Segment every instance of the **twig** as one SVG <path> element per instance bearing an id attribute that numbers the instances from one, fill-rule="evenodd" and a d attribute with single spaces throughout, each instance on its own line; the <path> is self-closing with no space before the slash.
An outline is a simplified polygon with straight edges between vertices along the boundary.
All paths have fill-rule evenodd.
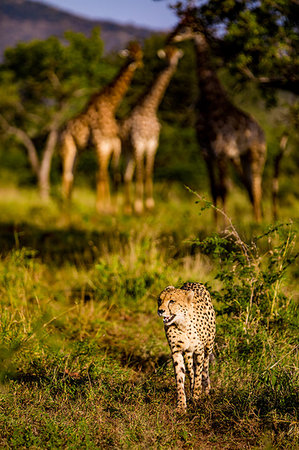
<path id="1" fill-rule="evenodd" d="M 191 189 L 187 186 L 185 185 L 186 188 L 197 197 L 202 201 L 206 203 L 206 204 L 209 203 L 214 210 L 223 215 L 228 222 L 232 231 L 232 233 L 236 239 L 236 243 L 240 246 L 243 252 L 249 266 L 251 266 L 251 261 L 248 252 L 247 246 L 242 240 L 240 237 L 229 216 L 221 209 L 209 202 L 196 192 Z"/>
<path id="2" fill-rule="evenodd" d="M 25 343 L 27 343 L 30 339 L 36 335 L 38 331 L 42 329 L 47 327 L 48 325 L 62 316 L 66 314 L 76 308 L 77 308 L 78 305 L 75 305 L 67 310 L 56 316 L 55 316 L 47 322 L 42 325 L 41 327 L 25 340 Z"/>
<path id="3" fill-rule="evenodd" d="M 299 348 L 299 345 L 296 345 L 294 348 L 281 358 L 272 365 L 265 369 L 265 370 L 262 374 L 262 375 L 268 371 L 269 370 L 270 370 L 280 363 L 284 358 L 294 351 Z"/>

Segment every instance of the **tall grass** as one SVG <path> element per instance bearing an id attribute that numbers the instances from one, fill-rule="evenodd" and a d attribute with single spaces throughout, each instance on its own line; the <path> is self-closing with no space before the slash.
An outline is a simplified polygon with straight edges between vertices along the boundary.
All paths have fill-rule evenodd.
<path id="1" fill-rule="evenodd" d="M 0 446 L 4 448 L 159 448 L 297 448 L 299 435 L 297 411 L 298 393 L 296 297 L 295 225 L 273 226 L 265 224 L 260 228 L 242 223 L 236 229 L 242 245 L 233 233 L 214 233 L 210 211 L 202 211 L 191 194 L 176 188 L 168 192 L 162 184 L 158 189 L 157 209 L 155 213 L 141 218 L 118 215 L 111 217 L 98 217 L 91 208 L 93 196 L 87 191 L 78 191 L 72 209 L 66 214 L 54 201 L 43 206 L 30 190 L 13 190 L 2 200 L 0 280 L 1 311 L 0 338 L 1 383 L 0 394 Z M 215 362 L 211 369 L 212 391 L 209 397 L 203 397 L 199 405 L 189 405 L 189 413 L 184 418 L 174 414 L 175 385 L 168 347 L 162 326 L 156 313 L 156 296 L 168 284 L 179 285 L 186 280 L 205 282 L 211 290 L 217 315 L 217 338 L 215 348 Z"/>

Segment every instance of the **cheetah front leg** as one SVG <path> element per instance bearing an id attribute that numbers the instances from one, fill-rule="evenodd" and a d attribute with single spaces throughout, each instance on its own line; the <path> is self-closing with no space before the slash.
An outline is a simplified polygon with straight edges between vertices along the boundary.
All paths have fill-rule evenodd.
<path id="1" fill-rule="evenodd" d="M 194 378 L 194 383 L 193 396 L 194 400 L 198 400 L 202 391 L 202 374 L 203 370 L 204 352 L 204 348 L 203 348 L 198 351 L 198 352 L 194 354 L 194 371 L 195 369 Z"/>
<path id="2" fill-rule="evenodd" d="M 187 373 L 189 377 L 190 381 L 190 385 L 191 395 L 193 395 L 194 383 L 194 370 L 193 357 L 193 353 L 189 351 L 186 351 L 184 355 L 185 364 Z"/>
<path id="3" fill-rule="evenodd" d="M 184 386 L 185 380 L 185 374 L 184 359 L 183 354 L 179 351 L 177 351 L 172 354 L 174 370 L 175 374 L 177 390 L 177 409 L 179 413 L 185 413 L 187 408 L 185 390 Z"/>

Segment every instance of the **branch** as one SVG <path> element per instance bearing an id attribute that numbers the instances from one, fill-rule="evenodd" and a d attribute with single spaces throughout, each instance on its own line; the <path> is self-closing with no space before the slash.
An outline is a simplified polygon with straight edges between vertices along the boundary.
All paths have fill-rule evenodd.
<path id="1" fill-rule="evenodd" d="M 204 202 L 210 206 L 216 211 L 226 218 L 226 220 L 229 224 L 231 231 L 231 235 L 233 235 L 235 239 L 236 244 L 240 247 L 246 259 L 249 266 L 252 266 L 249 254 L 247 245 L 243 242 L 241 238 L 233 224 L 231 219 L 230 218 L 224 211 L 205 199 L 200 195 L 196 192 L 192 190 L 187 186 L 185 185 L 186 188 L 197 197 L 200 201 Z"/>
<path id="2" fill-rule="evenodd" d="M 268 366 L 262 374 L 263 375 L 268 371 L 275 367 L 276 366 L 287 356 L 299 348 L 299 345 L 297 345 L 290 350 L 290 351 L 277 361 L 273 364 L 270 366 Z"/>
<path id="3" fill-rule="evenodd" d="M 51 121 L 47 123 L 45 127 L 42 129 L 45 131 L 50 132 L 55 129 L 59 130 L 62 126 L 66 120 L 65 115 L 69 108 L 70 108 L 70 104 L 69 100 L 61 100 L 59 110 L 54 113 Z M 84 88 L 80 88 L 73 92 L 72 97 L 81 97 L 88 89 Z"/>
<path id="4" fill-rule="evenodd" d="M 1 113 L 0 115 L 0 123 L 2 127 L 8 134 L 15 135 L 17 139 L 19 139 L 23 144 L 26 147 L 29 160 L 34 173 L 38 176 L 40 168 L 40 164 L 35 146 L 33 142 L 27 134 L 21 129 L 10 125 Z"/>
<path id="5" fill-rule="evenodd" d="M 240 69 L 243 74 L 248 78 L 260 84 L 275 88 L 289 91 L 299 96 L 299 80 L 295 75 L 293 79 L 289 79 L 282 77 L 267 77 L 263 76 L 257 77 L 252 73 L 248 67 L 245 67 Z"/>

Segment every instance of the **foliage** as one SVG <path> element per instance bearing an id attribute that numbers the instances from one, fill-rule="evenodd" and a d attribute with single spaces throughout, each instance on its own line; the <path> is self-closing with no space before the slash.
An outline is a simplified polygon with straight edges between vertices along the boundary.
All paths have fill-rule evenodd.
<path id="1" fill-rule="evenodd" d="M 277 88 L 285 89 L 298 94 L 298 74 L 299 70 L 298 47 L 298 23 L 296 19 L 299 11 L 297 3 L 291 0 L 263 0 L 259 2 L 248 0 L 237 2 L 233 2 L 229 0 L 212 0 L 214 1 L 193 2 L 190 9 L 190 1 L 179 2 L 175 5 L 180 16 L 187 9 L 197 16 L 207 30 L 212 30 L 221 36 L 222 55 L 226 56 L 228 62 L 235 75 L 245 78 L 254 78 L 264 85 Z"/>
<path id="2" fill-rule="evenodd" d="M 98 30 L 94 30 L 90 38 L 86 38 L 82 34 L 67 32 L 63 43 L 55 38 L 18 45 L 14 48 L 7 50 L 5 58 L 0 68 L 0 118 L 4 138 L 1 143 L 0 156 L 1 167 L 11 171 L 20 170 L 21 174 L 17 176 L 20 183 L 31 184 L 35 182 L 51 131 L 63 129 L 64 122 L 82 110 L 93 92 L 111 80 L 120 67 L 120 59 L 114 54 L 102 57 L 102 43 Z M 159 149 L 156 160 L 155 176 L 157 180 L 179 180 L 197 189 L 205 189 L 208 182 L 205 165 L 199 148 L 194 130 L 194 108 L 198 90 L 194 49 L 191 43 L 185 42 L 182 46 L 184 53 L 158 111 L 162 126 Z M 274 156 L 279 150 L 279 139 L 286 130 L 289 136 L 289 150 L 297 146 L 297 138 L 294 130 L 297 118 L 297 104 L 293 104 L 291 116 L 286 113 L 293 101 L 285 95 L 279 94 L 276 107 L 269 112 L 252 82 L 240 89 L 236 74 L 232 77 L 227 71 L 223 70 L 218 74 L 236 104 L 240 104 L 258 119 L 267 136 L 269 157 L 265 174 L 266 184 L 269 184 Z M 117 113 L 119 118 L 124 117 L 151 83 L 164 64 L 157 56 L 157 50 L 165 45 L 165 36 L 157 34 L 144 41 L 144 67 L 137 71 L 128 92 Z M 92 148 L 88 148 L 78 159 L 75 183 L 88 185 L 94 187 L 95 183 L 97 160 Z M 296 154 L 294 150 L 283 162 L 283 170 L 288 172 L 289 178 L 296 176 Z M 28 162 L 23 154 L 25 145 L 29 140 L 36 153 L 34 171 L 28 167 Z M 54 154 L 53 166 L 51 172 L 51 182 L 57 182 L 60 178 L 60 158 Z M 296 183 L 287 183 L 293 193 Z M 282 185 L 282 191 L 284 196 L 289 187 Z"/>
<path id="3" fill-rule="evenodd" d="M 68 45 L 63 45 L 58 38 L 51 37 L 43 41 L 33 41 L 29 43 L 20 43 L 15 48 L 7 49 L 3 63 L 0 68 L 0 78 L 1 92 L 6 93 L 1 97 L 0 106 L 0 123 L 5 139 L 13 136 L 26 148 L 32 169 L 38 180 L 40 191 L 45 198 L 49 195 L 49 180 L 52 157 L 59 138 L 58 133 L 66 119 L 82 109 L 93 88 L 106 83 L 114 69 L 103 61 L 102 55 L 103 45 L 99 35 L 99 30 L 95 29 L 90 38 L 86 38 L 83 34 L 68 32 L 64 35 Z"/>
<path id="4" fill-rule="evenodd" d="M 291 252 L 294 246 L 295 232 L 282 226 L 275 226 L 262 235 L 257 237 L 251 244 L 243 246 L 239 245 L 239 241 L 235 241 L 235 236 L 229 235 L 221 236 L 215 235 L 202 241 L 194 241 L 203 253 L 212 256 L 214 260 L 219 266 L 217 277 L 223 284 L 223 288 L 215 295 L 221 306 L 219 314 L 236 314 L 248 327 L 252 321 L 261 321 L 266 325 L 272 322 L 283 320 L 286 314 L 295 323 L 296 319 L 293 315 L 294 304 L 289 303 L 279 288 L 289 265 L 293 263 L 298 255 L 292 255 Z M 268 249 L 264 254 L 260 254 L 260 250 L 255 243 L 259 240 L 266 240 Z M 281 240 L 277 240 L 276 233 Z M 263 247 L 264 242 L 259 244 Z"/>
<path id="5" fill-rule="evenodd" d="M 103 84 L 109 79 L 109 68 L 102 60 L 103 44 L 98 29 L 94 29 L 89 39 L 80 33 L 65 32 L 66 45 L 62 44 L 58 38 L 51 37 L 43 41 L 36 40 L 29 43 L 20 43 L 16 47 L 7 49 L 1 69 L 1 74 L 5 75 L 10 72 L 12 78 L 11 81 L 18 84 L 20 99 L 29 109 L 33 108 L 42 107 L 44 112 L 51 108 L 56 109 L 61 101 L 72 96 L 76 90 Z"/>
<path id="6" fill-rule="evenodd" d="M 222 235 L 216 234 L 203 240 L 195 240 L 194 242 L 199 248 L 202 253 L 210 256 L 219 269 L 215 278 L 222 282 L 222 288 L 215 295 L 220 305 L 219 314 L 232 314 L 239 318 L 246 329 L 252 325 L 260 322 L 268 327 L 270 323 L 286 320 L 295 324 L 297 319 L 294 314 L 295 304 L 288 300 L 281 290 L 285 275 L 290 265 L 294 264 L 299 254 L 294 254 L 296 234 L 292 223 L 286 224 L 272 225 L 262 234 L 252 239 L 248 245 L 240 237 L 232 222 L 224 212 L 195 193 L 195 194 L 203 204 L 202 211 L 211 207 L 223 215 L 228 227 Z"/>

